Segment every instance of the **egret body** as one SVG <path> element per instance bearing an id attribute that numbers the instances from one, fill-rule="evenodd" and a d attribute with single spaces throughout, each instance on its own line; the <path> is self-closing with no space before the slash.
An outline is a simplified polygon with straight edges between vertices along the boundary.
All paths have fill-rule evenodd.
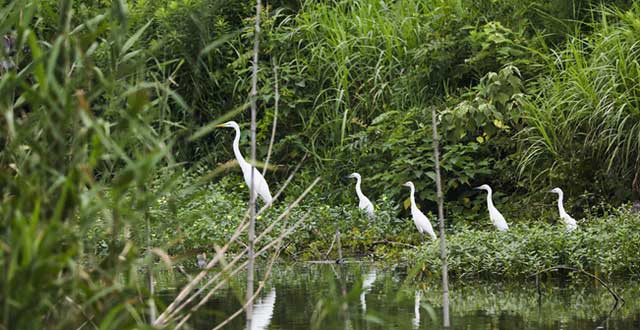
<path id="1" fill-rule="evenodd" d="M 431 224 L 427 217 L 419 210 L 415 202 L 415 189 L 414 185 L 411 181 L 407 181 L 404 185 L 410 188 L 411 213 L 415 224 L 423 240 L 425 231 L 434 240 L 437 238 Z"/>
<path id="2" fill-rule="evenodd" d="M 251 169 L 254 168 L 253 180 L 254 178 L 254 187 L 255 191 L 267 205 L 270 205 L 272 201 L 272 197 L 267 183 L 261 173 L 254 167 L 246 161 L 240 152 L 239 143 L 241 132 L 238 123 L 234 121 L 230 121 L 223 124 L 217 125 L 217 127 L 223 127 L 234 128 L 236 133 L 233 142 L 233 150 L 237 161 L 242 170 L 245 182 L 249 190 L 251 186 Z"/>
<path id="3" fill-rule="evenodd" d="M 365 211 L 370 219 L 375 217 L 374 207 L 370 200 L 362 193 L 361 188 L 361 177 L 359 173 L 352 173 L 347 177 L 356 179 L 356 193 L 359 199 L 359 208 Z"/>
<path id="4" fill-rule="evenodd" d="M 569 215 L 565 210 L 563 206 L 563 191 L 559 188 L 557 187 L 549 191 L 549 192 L 558 194 L 558 207 L 559 215 L 561 219 L 564 223 L 567 231 L 572 231 L 576 229 L 577 229 L 577 225 L 576 220 Z"/>
<path id="5" fill-rule="evenodd" d="M 473 189 L 483 190 L 487 191 L 487 205 L 489 212 L 490 219 L 493 224 L 498 230 L 503 231 L 508 231 L 508 225 L 504 217 L 498 210 L 494 205 L 492 199 L 492 190 L 490 186 L 486 184 L 480 186 Z"/>

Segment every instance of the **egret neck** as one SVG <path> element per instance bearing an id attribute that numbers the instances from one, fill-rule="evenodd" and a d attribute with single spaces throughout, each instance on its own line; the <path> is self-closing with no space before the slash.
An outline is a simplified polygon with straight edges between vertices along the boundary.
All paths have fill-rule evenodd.
<path id="1" fill-rule="evenodd" d="M 248 164 L 242 155 L 239 149 L 239 143 L 241 132 L 240 133 L 240 128 L 238 126 L 234 126 L 235 132 L 236 132 L 235 137 L 233 143 L 233 150 L 237 160 L 241 167 L 246 164 L 247 166 Z"/>
<path id="2" fill-rule="evenodd" d="M 360 176 L 356 176 L 356 192 L 358 196 L 359 200 L 361 200 L 366 199 L 366 198 L 362 192 L 361 189 L 361 178 Z"/>
<path id="3" fill-rule="evenodd" d="M 566 214 L 567 214 L 563 206 L 563 193 L 562 191 L 558 191 L 558 207 L 559 213 L 561 217 Z"/>
<path id="4" fill-rule="evenodd" d="M 410 198 L 412 210 L 414 208 L 417 208 L 416 205 L 414 194 L 415 191 L 414 188 L 413 184 L 409 186 L 410 190 Z"/>
<path id="5" fill-rule="evenodd" d="M 486 190 L 487 192 L 487 203 L 488 209 L 495 209 L 495 207 L 492 200 L 492 191 L 490 188 Z"/>

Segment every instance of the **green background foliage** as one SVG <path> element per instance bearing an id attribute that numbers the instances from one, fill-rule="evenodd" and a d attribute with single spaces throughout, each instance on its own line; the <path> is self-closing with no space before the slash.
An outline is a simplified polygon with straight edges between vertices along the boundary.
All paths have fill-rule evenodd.
<path id="1" fill-rule="evenodd" d="M 409 179 L 416 183 L 418 204 L 430 216 L 435 207 L 431 112 L 434 106 L 438 117 L 448 230 L 452 232 L 451 259 L 453 273 L 480 276 L 498 274 L 516 278 L 547 264 L 564 263 L 599 271 L 608 276 L 637 276 L 637 216 L 623 212 L 608 214 L 608 209 L 637 199 L 640 176 L 640 101 L 639 68 L 640 5 L 631 1 L 522 1 L 504 0 L 298 1 L 272 1 L 262 11 L 258 112 L 258 160 L 266 156 L 272 123 L 278 122 L 271 168 L 266 177 L 275 191 L 305 154 L 308 158 L 279 203 L 261 217 L 257 230 L 263 229 L 318 176 L 323 178 L 316 191 L 265 239 L 271 239 L 309 211 L 311 216 L 288 242 L 283 255 L 295 259 L 335 257 L 335 249 L 327 255 L 336 227 L 343 234 L 343 248 L 350 253 L 400 258 L 400 249 L 388 243 L 420 244 L 405 206 L 409 191 L 400 185 Z M 186 264 L 197 253 L 225 243 L 244 215 L 248 193 L 232 160 L 230 132 L 210 130 L 211 124 L 232 118 L 242 124 L 241 150 L 247 155 L 247 130 L 254 15 L 254 2 L 229 0 L 61 1 L 6 0 L 0 12 L 0 34 L 15 37 L 15 50 L 0 49 L 0 58 L 14 61 L 17 68 L 0 73 L 0 265 L 0 310 L 3 328 L 77 328 L 91 314 L 97 327 L 107 329 L 143 328 L 150 296 L 139 277 L 147 266 L 156 262 L 149 247 L 159 247 Z M 489 231 L 483 195 L 470 189 L 485 182 L 495 189 L 494 201 L 515 229 L 504 236 Z M 567 234 L 557 229 L 553 196 L 541 193 L 555 186 L 564 188 L 566 209 L 577 218 L 586 218 L 577 234 Z M 358 209 L 352 182 L 342 178 L 355 170 L 363 174 L 363 189 L 376 205 L 378 217 L 371 222 Z M 437 267 L 434 244 L 425 244 L 408 260 L 419 259 L 427 272 Z M 280 99 L 276 118 L 275 72 L 277 67 Z"/>

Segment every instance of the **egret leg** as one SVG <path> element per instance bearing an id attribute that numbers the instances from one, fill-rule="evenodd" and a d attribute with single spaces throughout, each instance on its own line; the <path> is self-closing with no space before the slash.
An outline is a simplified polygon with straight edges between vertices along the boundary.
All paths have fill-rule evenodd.
<path id="1" fill-rule="evenodd" d="M 421 237 L 421 241 L 424 242 L 425 242 L 425 237 L 423 232 L 420 232 Z"/>

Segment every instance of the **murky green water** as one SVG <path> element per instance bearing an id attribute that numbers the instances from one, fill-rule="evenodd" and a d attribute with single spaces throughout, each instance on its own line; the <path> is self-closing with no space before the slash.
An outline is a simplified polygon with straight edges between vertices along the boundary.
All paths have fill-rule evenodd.
<path id="1" fill-rule="evenodd" d="M 277 266 L 255 305 L 254 329 L 441 329 L 440 289 L 437 281 L 426 280 L 420 283 L 406 283 L 406 269 L 401 266 L 354 264 L 300 264 Z M 612 310 L 614 300 L 605 288 L 596 288 L 592 281 L 576 284 L 547 281 L 541 286 L 540 301 L 534 280 L 517 283 L 489 283 L 469 279 L 458 280 L 451 284 L 451 322 L 454 329 L 640 329 L 640 288 L 634 283 L 612 283 L 626 301 L 623 306 Z M 211 329 L 236 311 L 240 306 L 238 297 L 243 297 L 244 282 L 238 281 L 215 297 L 191 320 L 191 326 L 197 329 Z M 243 314 L 224 328 L 228 329 L 244 329 L 244 319 Z M 260 279 L 263 270 L 257 272 Z"/>

